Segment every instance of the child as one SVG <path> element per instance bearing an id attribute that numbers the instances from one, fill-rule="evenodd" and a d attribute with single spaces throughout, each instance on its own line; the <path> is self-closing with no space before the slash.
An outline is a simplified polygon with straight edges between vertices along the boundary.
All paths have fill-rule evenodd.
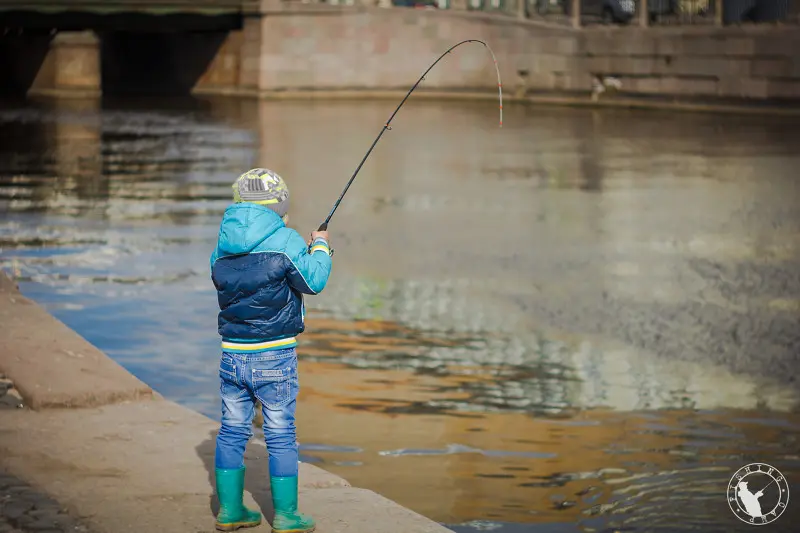
<path id="1" fill-rule="evenodd" d="M 275 512 L 272 533 L 306 533 L 315 530 L 314 519 L 298 513 L 298 455 L 295 426 L 296 400 L 299 388 L 295 336 L 304 331 L 304 294 L 319 294 L 327 284 L 332 264 L 328 233 L 314 231 L 308 244 L 294 229 L 286 228 L 289 194 L 282 177 L 267 169 L 253 169 L 240 176 L 233 185 L 235 203 L 226 209 L 220 227 L 217 246 L 211 257 L 212 280 L 217 290 L 219 303 L 218 330 L 222 338 L 222 352 L 219 370 L 222 405 L 221 427 L 217 438 L 215 460 L 216 484 L 220 505 L 215 527 L 222 531 L 232 531 L 242 527 L 254 527 L 261 523 L 261 514 L 243 506 L 244 475 L 243 456 L 247 442 L 252 435 L 251 424 L 256 399 L 261 402 L 268 453 L 272 498 Z"/>

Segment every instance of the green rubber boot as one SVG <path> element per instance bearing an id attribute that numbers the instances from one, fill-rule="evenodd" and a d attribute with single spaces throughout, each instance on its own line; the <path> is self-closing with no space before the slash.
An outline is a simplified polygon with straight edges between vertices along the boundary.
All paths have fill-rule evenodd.
<path id="1" fill-rule="evenodd" d="M 220 503 L 220 507 L 215 526 L 218 531 L 233 531 L 241 528 L 254 527 L 260 525 L 262 518 L 259 512 L 250 511 L 243 503 L 245 468 L 244 466 L 238 469 L 216 469 L 216 486 Z"/>
<path id="2" fill-rule="evenodd" d="M 315 530 L 315 521 L 310 517 L 297 512 L 298 504 L 298 477 L 270 477 L 272 497 L 275 515 L 272 525 L 272 533 L 309 533 Z"/>

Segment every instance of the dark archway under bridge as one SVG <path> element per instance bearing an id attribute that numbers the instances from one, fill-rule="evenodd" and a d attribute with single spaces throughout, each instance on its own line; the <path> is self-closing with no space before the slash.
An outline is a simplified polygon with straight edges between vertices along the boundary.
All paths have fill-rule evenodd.
<path id="1" fill-rule="evenodd" d="M 242 2 L 182 2 L 71 2 L 65 7 L 66 2 L 0 2 L 0 94 L 11 95 L 41 94 L 45 95 L 74 92 L 90 95 L 102 92 L 106 95 L 129 94 L 189 94 L 208 70 L 231 31 L 241 30 L 243 22 Z"/>

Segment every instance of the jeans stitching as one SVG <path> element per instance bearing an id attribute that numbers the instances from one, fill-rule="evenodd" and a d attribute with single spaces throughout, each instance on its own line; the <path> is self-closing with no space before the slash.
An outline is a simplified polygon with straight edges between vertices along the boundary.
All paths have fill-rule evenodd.
<path id="1" fill-rule="evenodd" d="M 255 396 L 262 404 L 264 406 L 271 410 L 277 410 L 291 402 L 292 398 L 290 380 L 291 382 L 291 377 L 287 377 L 286 379 L 279 381 L 266 381 L 258 382 L 263 384 L 268 383 L 274 384 L 277 389 L 276 392 L 276 396 L 280 399 L 282 394 L 286 396 L 284 398 L 275 403 L 270 402 L 266 402 L 260 393 L 254 382 L 253 391 Z"/>
<path id="2" fill-rule="evenodd" d="M 248 361 L 252 362 L 273 361 L 278 360 L 285 359 L 296 356 L 295 350 L 291 350 L 283 353 L 279 353 L 272 355 L 260 355 L 256 357 L 248 357 Z M 263 354 L 266 352 L 261 352 L 259 353 Z"/>
<path id="3" fill-rule="evenodd" d="M 283 369 L 252 369 L 251 375 L 253 383 L 265 382 L 274 381 L 283 381 L 286 376 L 283 371 Z M 257 377 L 257 373 L 259 373 Z"/>
<path id="4" fill-rule="evenodd" d="M 229 395 L 224 393 L 225 384 L 232 388 L 237 385 L 231 383 L 224 380 L 220 380 L 220 393 L 221 397 L 225 400 L 232 401 L 237 401 L 245 397 L 245 395 L 248 391 L 246 389 L 237 387 L 237 391 L 235 395 Z"/>
<path id="5" fill-rule="evenodd" d="M 262 405 L 270 410 L 277 410 L 287 405 L 292 400 L 291 393 L 287 394 L 286 398 L 280 402 L 276 403 L 267 403 L 256 390 L 254 393 L 256 397 L 262 404 Z"/>
<path id="6" fill-rule="evenodd" d="M 221 380 L 220 393 L 225 399 L 232 401 L 240 400 L 250 394 L 260 401 L 263 406 L 270 410 L 279 410 L 291 402 L 294 396 L 292 388 L 299 389 L 297 385 L 297 373 L 296 352 L 295 348 L 287 348 L 274 351 L 274 355 L 265 355 L 271 352 L 260 352 L 256 358 L 251 354 L 236 354 L 223 351 L 222 360 L 234 367 L 234 372 L 223 369 L 221 365 L 219 370 Z M 253 376 L 256 370 L 265 370 L 252 368 L 251 364 L 260 362 L 284 360 L 295 357 L 295 361 L 287 364 L 282 364 L 280 369 L 267 369 L 267 373 L 282 372 L 281 376 Z M 258 387 L 267 385 L 275 387 L 275 392 L 279 402 L 266 402 L 263 397 L 258 391 Z M 227 382 L 230 388 L 237 388 L 237 395 L 233 397 L 222 394 L 223 386 Z M 248 369 L 250 370 L 250 376 L 246 375 Z M 240 372 L 245 375 L 239 376 Z"/>

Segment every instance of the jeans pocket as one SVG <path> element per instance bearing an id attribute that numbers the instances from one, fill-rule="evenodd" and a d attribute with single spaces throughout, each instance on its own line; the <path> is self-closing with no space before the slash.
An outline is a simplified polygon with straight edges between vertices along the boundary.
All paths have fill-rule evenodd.
<path id="1" fill-rule="evenodd" d="M 296 382 L 297 364 L 296 357 L 269 361 L 253 362 L 251 373 L 253 388 L 256 396 L 266 408 L 274 410 L 284 406 L 296 397 L 296 388 L 291 385 Z"/>
<path id="2" fill-rule="evenodd" d="M 220 384 L 220 393 L 223 398 L 230 400 L 237 400 L 246 392 L 246 388 L 242 387 L 236 377 L 236 363 L 232 357 L 223 354 L 220 360 L 219 372 Z"/>
<path id="3" fill-rule="evenodd" d="M 234 359 L 230 356 L 224 353 L 223 353 L 220 359 L 220 363 L 219 368 L 220 377 L 226 376 L 235 381 L 236 379 L 236 364 Z"/>

